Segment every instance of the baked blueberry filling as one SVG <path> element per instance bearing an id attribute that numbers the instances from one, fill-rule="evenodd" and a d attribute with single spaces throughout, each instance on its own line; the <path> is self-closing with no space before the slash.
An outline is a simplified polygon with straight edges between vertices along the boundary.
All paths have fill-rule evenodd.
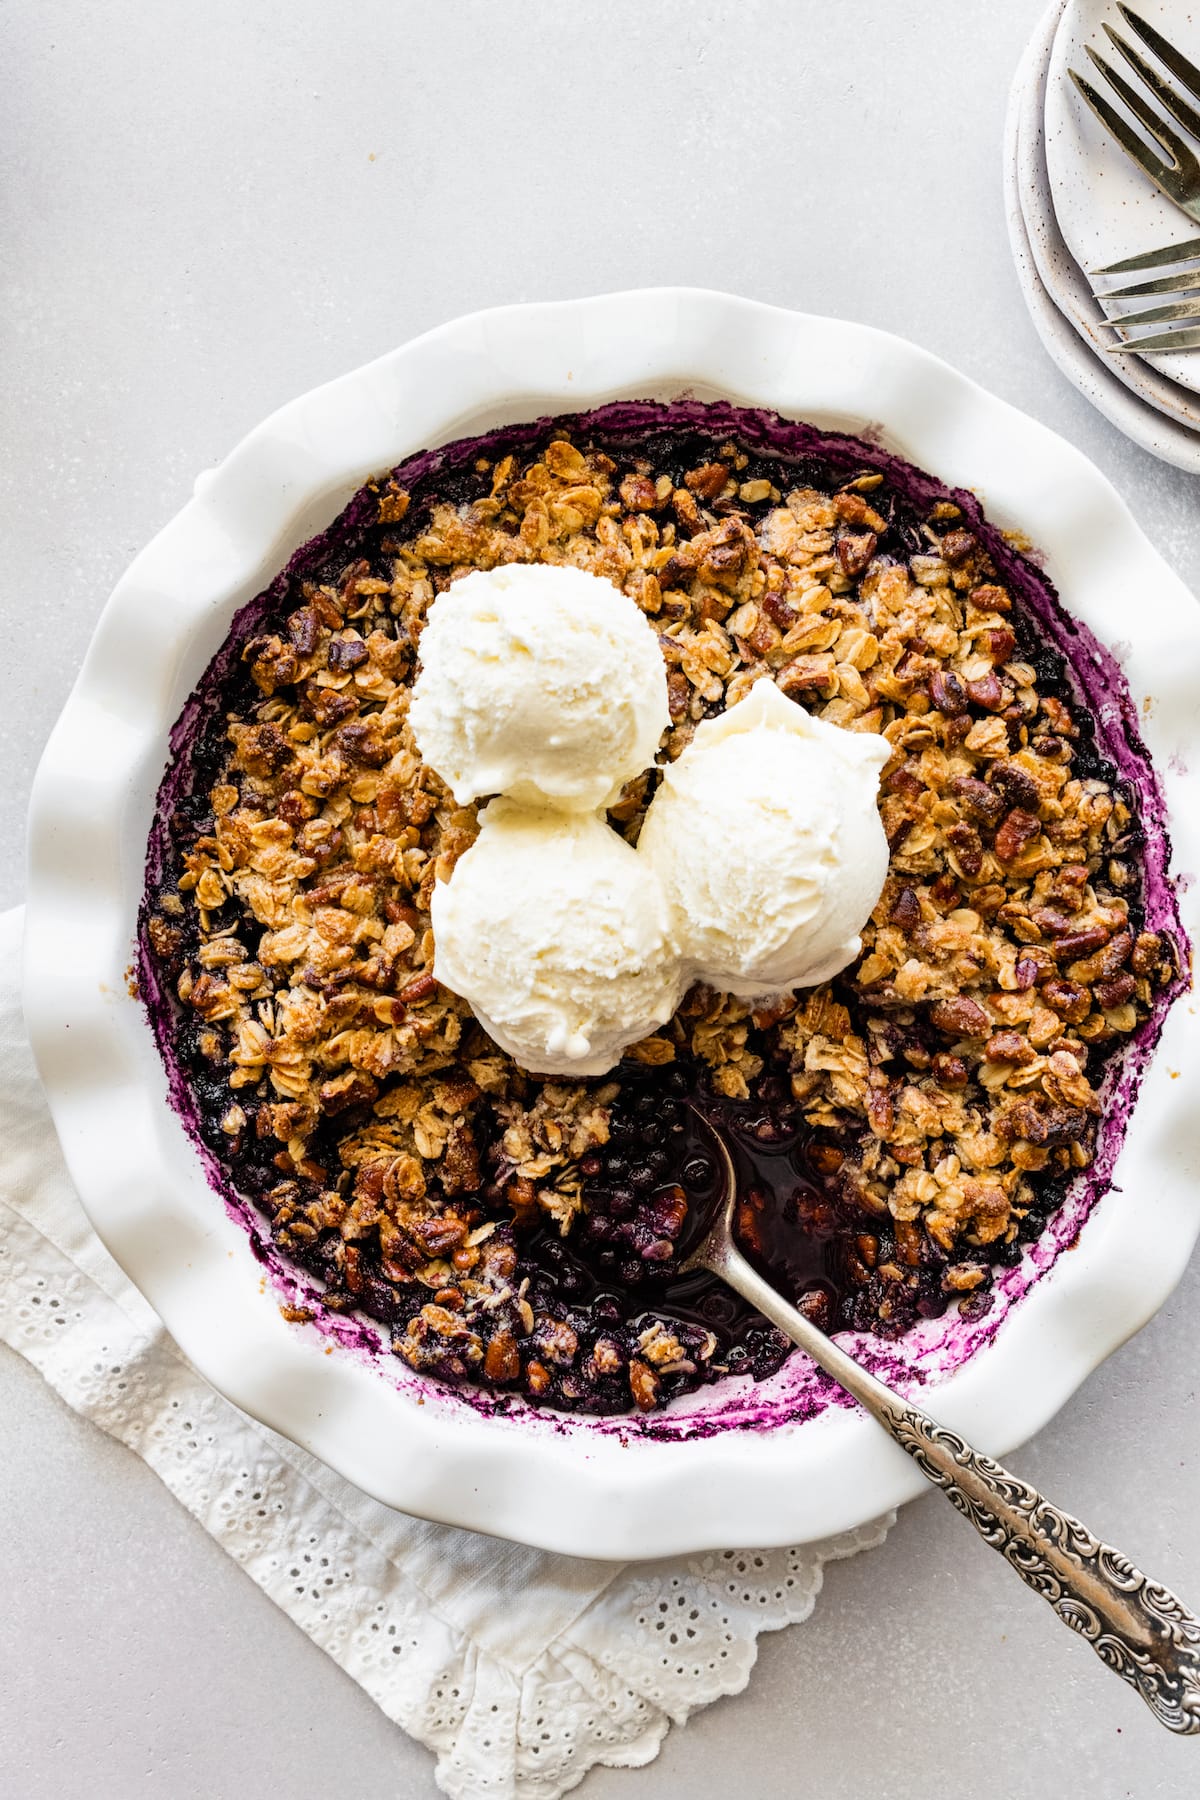
<path id="1" fill-rule="evenodd" d="M 977 503 L 866 443 L 722 405 L 622 403 L 596 413 L 516 427 L 415 458 L 373 483 L 243 612 L 177 727 L 150 850 L 142 927 L 142 984 L 178 1102 L 227 1186 L 253 1203 L 285 1256 L 315 1279 L 324 1308 L 378 1319 L 409 1367 L 572 1410 L 648 1410 L 723 1374 L 769 1375 L 788 1352 L 776 1332 L 710 1277 L 675 1273 L 688 1226 L 714 1197 L 717 1174 L 697 1112 L 725 1131 L 739 1176 L 738 1238 L 820 1324 L 892 1337 L 951 1306 L 980 1317 L 997 1271 L 1015 1262 L 1090 1163 L 1107 1090 L 1130 1042 L 1155 1031 L 1179 978 L 1176 928 L 1149 764 L 1127 707 L 1098 716 L 1080 679 L 1091 640 L 1061 613 L 1046 577 L 985 522 Z M 621 585 L 655 627 L 666 665 L 671 718 L 658 763 L 678 757 L 696 728 L 764 678 L 834 725 L 883 733 L 893 745 L 879 800 L 892 858 L 857 961 L 822 987 L 756 1004 L 699 987 L 607 1077 L 538 1079 L 517 1068 L 433 975 L 429 898 L 478 828 L 416 752 L 406 714 L 426 607 L 458 574 L 513 561 L 571 562 Z M 657 776 L 630 781 L 608 816 L 634 842 Z"/>

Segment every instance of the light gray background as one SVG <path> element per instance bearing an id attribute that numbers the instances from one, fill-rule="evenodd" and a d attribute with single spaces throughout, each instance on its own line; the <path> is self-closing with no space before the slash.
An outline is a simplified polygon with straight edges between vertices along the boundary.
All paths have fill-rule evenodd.
<path id="1" fill-rule="evenodd" d="M 886 327 L 925 345 L 1081 445 L 1122 490 L 1151 537 L 1194 587 L 1200 577 L 1197 484 L 1122 440 L 1058 375 L 1037 344 L 1010 267 L 1000 200 L 1000 133 L 1007 88 L 1039 0 L 774 0 L 558 0 L 127 1 L 11 0 L 3 19 L 3 494 L 0 903 L 20 900 L 26 785 L 108 590 L 132 554 L 189 496 L 192 478 L 277 404 L 453 315 L 488 304 L 674 282 L 709 285 Z M 216 1800 L 265 1790 L 295 1800 L 341 1791 L 363 1800 L 432 1795 L 431 1762 L 257 1591 L 133 1456 L 69 1413 L 14 1354 L 0 1355 L 0 1786 L 13 1800 Z M 648 1771 L 594 1773 L 587 1800 L 821 1795 L 823 1800 L 912 1800 L 945 1791 L 985 1800 L 1064 1794 L 1184 1800 L 1200 1792 L 1200 1745 L 1170 1739 L 933 1496 L 911 1505 L 884 1550 L 832 1569 L 812 1623 L 764 1642 L 751 1688 L 674 1733 Z M 1159 1316 L 1015 1460 L 1031 1478 L 1200 1604 L 1200 1461 L 1195 1424 L 1197 1269 Z"/>

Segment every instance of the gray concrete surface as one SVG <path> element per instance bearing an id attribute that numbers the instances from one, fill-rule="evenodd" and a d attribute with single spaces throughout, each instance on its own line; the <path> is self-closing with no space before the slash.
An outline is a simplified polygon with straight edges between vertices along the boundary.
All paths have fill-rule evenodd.
<path id="1" fill-rule="evenodd" d="M 0 19 L 5 73 L 0 438 L 5 564 L 0 609 L 7 674 L 0 718 L 0 904 L 21 897 L 24 798 L 33 766 L 111 583 L 138 547 L 187 498 L 192 478 L 276 404 L 445 318 L 480 305 L 673 281 L 706 284 L 884 326 L 919 341 L 1080 444 L 1115 481 L 1150 534 L 1193 587 L 1200 582 L 1197 484 L 1123 441 L 1048 364 L 1024 312 L 1008 257 L 1000 200 L 999 137 L 1007 86 L 1039 0 L 824 0 L 656 0 L 350 3 L 210 0 L 207 5 L 11 1 Z M 0 1366 L 0 1791 L 16 1800 L 211 1800 L 261 1791 L 299 1800 L 337 1791 L 365 1800 L 432 1795 L 431 1763 L 231 1565 L 140 1462 L 73 1416 L 7 1351 Z M 814 1620 L 766 1641 L 750 1691 L 700 1714 L 650 1769 L 589 1777 L 587 1800 L 804 1796 L 906 1800 L 944 1791 L 990 1800 L 1086 1793 L 1098 1800 L 1190 1800 L 1200 1789 L 1200 1745 L 1171 1740 L 933 1496 L 910 1507 L 884 1550 L 831 1571 Z M 1017 1461 L 1032 1478 L 1200 1604 L 1200 1454 L 1195 1425 L 1197 1270 L 1151 1326 L 1106 1365 Z"/>

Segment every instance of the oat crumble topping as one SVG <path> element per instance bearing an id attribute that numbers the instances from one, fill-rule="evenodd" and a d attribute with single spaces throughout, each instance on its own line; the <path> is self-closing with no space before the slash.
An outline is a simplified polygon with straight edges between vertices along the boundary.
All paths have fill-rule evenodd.
<path id="1" fill-rule="evenodd" d="M 821 1276 L 804 1290 L 815 1317 L 891 1335 L 949 1304 L 982 1310 L 996 1267 L 1014 1261 L 1092 1154 L 1104 1066 L 1176 973 L 1171 941 L 1143 928 L 1135 802 L 1100 754 L 1059 658 L 1012 597 L 952 498 L 914 513 L 863 453 L 851 468 L 793 468 L 739 440 L 692 427 L 624 442 L 563 423 L 499 459 L 489 452 L 410 494 L 399 471 L 364 490 L 374 517 L 348 551 L 334 536 L 323 566 L 282 577 L 191 746 L 143 925 L 151 959 L 178 999 L 174 1036 L 203 1134 L 236 1185 L 264 1211 L 278 1246 L 321 1277 L 327 1307 L 368 1311 L 391 1327 L 395 1353 L 414 1368 L 585 1410 L 648 1409 L 728 1369 L 767 1373 L 787 1349 L 764 1322 L 636 1285 L 649 1267 L 668 1265 L 689 1203 L 677 1166 L 691 1144 L 685 1099 L 702 1092 L 754 1146 L 799 1145 L 789 1219 L 829 1246 Z M 654 625 L 667 667 L 671 718 L 658 761 L 678 757 L 698 724 L 765 679 L 829 722 L 885 735 L 894 749 L 880 788 L 891 870 L 856 963 L 823 987 L 758 1008 L 701 987 L 607 1079 L 573 1082 L 527 1076 L 488 1040 L 462 1001 L 434 982 L 429 899 L 477 833 L 475 806 L 460 807 L 415 751 L 407 715 L 423 620 L 432 598 L 463 572 L 519 560 L 574 564 L 621 585 Z M 632 781 L 609 816 L 635 842 L 655 777 Z M 754 1193 L 742 1208 L 742 1239 L 766 1255 Z"/>

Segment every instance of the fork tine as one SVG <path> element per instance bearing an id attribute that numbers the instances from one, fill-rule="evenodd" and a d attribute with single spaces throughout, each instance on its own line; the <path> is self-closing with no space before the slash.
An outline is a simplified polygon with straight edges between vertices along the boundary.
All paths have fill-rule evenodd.
<path id="1" fill-rule="evenodd" d="M 1195 98 L 1200 99 L 1200 69 L 1188 59 L 1153 26 L 1122 0 L 1118 0 L 1118 9 L 1124 19 L 1137 34 Z"/>
<path id="2" fill-rule="evenodd" d="M 1171 85 L 1147 59 L 1110 26 L 1106 23 L 1103 28 L 1110 41 L 1125 60 L 1135 71 L 1163 108 L 1192 136 L 1200 139 L 1200 113 L 1179 96 Z"/>
<path id="3" fill-rule="evenodd" d="M 1104 289 L 1096 296 L 1104 300 L 1132 298 L 1186 291 L 1192 289 L 1200 289 L 1200 269 L 1168 275 L 1144 282 L 1134 283 L 1121 287 Z"/>
<path id="4" fill-rule="evenodd" d="M 1200 299 L 1192 299 L 1144 309 L 1109 318 L 1106 323 L 1123 332 L 1149 324 L 1200 318 Z"/>
<path id="5" fill-rule="evenodd" d="M 1089 271 L 1094 276 L 1124 274 L 1152 268 L 1167 266 L 1200 257 L 1200 236 L 1182 242 L 1135 255 L 1099 269 Z"/>
<path id="6" fill-rule="evenodd" d="M 1143 139 L 1139 137 L 1089 81 L 1072 69 L 1068 71 L 1079 92 L 1107 130 L 1131 158 L 1158 186 L 1171 171 L 1169 165 L 1155 156 Z"/>
<path id="7" fill-rule="evenodd" d="M 1110 344 L 1105 347 L 1108 354 L 1144 353 L 1157 354 L 1173 350 L 1191 350 L 1200 349 L 1200 327 L 1191 327 L 1175 331 L 1159 333 L 1149 331 L 1136 339 Z"/>
<path id="8" fill-rule="evenodd" d="M 1146 98 L 1119 74 L 1091 45 L 1085 47 L 1090 60 L 1109 85 L 1119 96 L 1133 115 L 1171 158 L 1171 163 L 1164 166 L 1163 172 L 1168 175 L 1181 169 L 1193 158 L 1193 153 L 1180 136 L 1162 117 Z"/>

